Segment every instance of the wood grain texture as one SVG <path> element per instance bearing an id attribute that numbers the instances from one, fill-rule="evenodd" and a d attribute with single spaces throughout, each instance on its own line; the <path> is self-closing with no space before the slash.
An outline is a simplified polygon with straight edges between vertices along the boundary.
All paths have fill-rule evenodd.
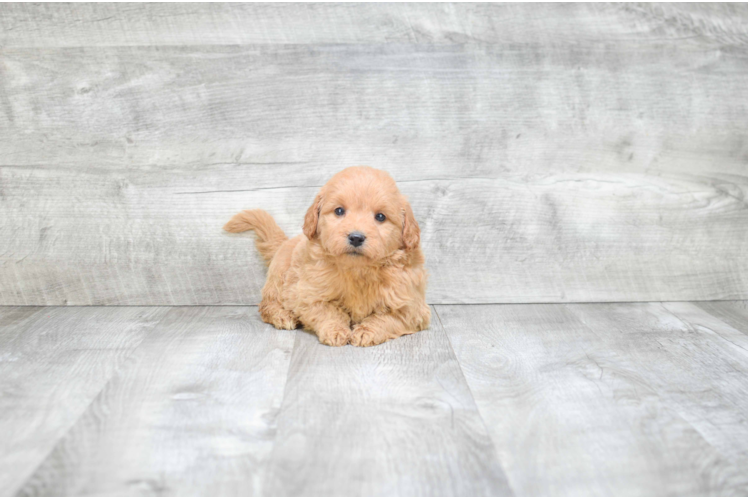
<path id="1" fill-rule="evenodd" d="M 411 335 L 371 348 L 342 347 L 333 348 L 320 344 L 314 336 L 303 332 L 297 334 L 283 405 L 279 416 L 276 443 L 267 473 L 265 494 L 285 496 L 373 496 L 384 495 L 407 496 L 442 496 L 506 495 L 511 493 L 490 441 L 447 339 L 437 321 L 430 330 Z"/>
<path id="2" fill-rule="evenodd" d="M 149 47 L 5 48 L 2 53 L 2 158 L 2 166 L 55 166 L 102 174 L 126 168 L 149 168 L 156 173 L 231 169 L 246 184 L 233 189 L 297 185 L 323 180 L 343 165 L 366 161 L 397 170 L 403 180 L 430 177 L 530 177 L 551 172 L 657 172 L 684 173 L 719 172 L 745 175 L 746 143 L 741 133 L 748 120 L 748 92 L 742 84 L 748 72 L 744 51 L 732 47 L 662 41 L 648 44 L 609 44 L 564 48 L 540 44 L 493 46 L 399 44 L 194 47 Z M 277 166 L 295 166 L 294 170 L 278 171 Z"/>
<path id="3" fill-rule="evenodd" d="M 163 45 L 366 43 L 470 43 L 476 44 L 544 42 L 557 44 L 585 42 L 636 42 L 666 39 L 695 39 L 742 45 L 748 43 L 748 28 L 745 23 L 748 12 L 744 4 L 537 4 L 415 4 L 411 3 L 387 4 L 292 4 L 235 3 L 231 4 L 129 4 L 110 5 L 89 3 L 72 6 L 67 4 L 10 4 L 0 10 L 0 45 L 9 47 Z"/>
<path id="4" fill-rule="evenodd" d="M 748 433 L 748 336 L 742 326 L 745 303 L 670 303 L 435 306 L 432 329 L 371 348 L 329 348 L 305 332 L 281 332 L 261 323 L 254 307 L 124 308 L 119 307 L 67 308 L 0 307 L 0 495 L 487 495 L 745 495 L 748 491 Z"/>
<path id="5" fill-rule="evenodd" d="M 0 495 L 13 495 L 52 450 L 56 441 L 62 437 L 83 413 L 112 376 L 126 365 L 127 358 L 162 317 L 165 310 L 158 308 L 0 308 Z"/>
<path id="6" fill-rule="evenodd" d="M 748 233 L 739 230 L 748 224 L 748 212 L 739 201 L 723 193 L 718 180 L 626 178 L 594 181 L 582 176 L 566 176 L 522 184 L 488 180 L 424 181 L 402 183 L 420 221 L 430 277 L 427 299 L 433 303 L 509 302 L 661 299 L 741 296 L 748 287 L 748 274 L 743 256 L 748 252 Z M 37 221 L 18 211 L 19 225 L 7 228 L 15 235 L 2 242 L 7 264 L 0 269 L 2 302 L 12 304 L 214 304 L 258 302 L 266 271 L 247 234 L 237 236 L 221 233 L 221 225 L 241 208 L 262 207 L 270 210 L 289 235 L 295 235 L 317 188 L 272 189 L 245 193 L 210 193 L 188 197 L 154 185 L 133 173 L 126 178 L 127 186 L 113 203 L 108 194 L 120 180 L 92 176 L 77 190 L 83 202 L 68 199 L 69 189 L 59 190 L 59 181 L 77 183 L 81 175 L 64 173 L 53 182 L 46 173 L 15 182 L 21 189 L 5 198 L 26 208 L 38 204 Z M 642 189 L 640 181 L 650 182 Z"/>
<path id="7" fill-rule="evenodd" d="M 295 234 L 316 190 L 333 172 L 352 164 L 369 164 L 391 171 L 413 203 L 421 227 L 431 280 L 427 300 L 434 303 L 743 299 L 748 291 L 747 235 L 748 147 L 748 63 L 732 25 L 716 13 L 743 7 L 696 7 L 679 22 L 660 22 L 661 39 L 646 42 L 556 45 L 537 40 L 505 45 L 437 44 L 276 45 L 153 47 L 4 48 L 0 57 L 0 134 L 7 139 L 0 143 L 0 303 L 12 305 L 67 304 L 257 304 L 265 272 L 248 239 L 223 235 L 219 228 L 237 210 L 254 207 L 267 208 L 290 234 Z M 713 12 L 716 20 L 685 41 L 670 36 L 689 25 L 684 18 L 707 19 Z M 562 26 L 566 7 L 536 7 L 557 13 L 531 22 Z"/>
<path id="8" fill-rule="evenodd" d="M 672 329 L 672 323 L 683 324 L 659 304 L 607 305 L 603 304 L 575 305 L 436 306 L 436 310 L 449 337 L 513 490 L 519 495 L 744 495 L 748 489 L 748 475 L 743 467 L 723 450 L 676 402 L 675 394 L 696 406 L 704 396 L 698 389 L 712 387 L 711 399 L 731 400 L 732 421 L 745 417 L 741 406 L 733 399 L 747 373 L 745 353 L 740 354 L 719 338 L 714 340 Z M 731 426 L 720 431 L 724 439 L 741 439 L 743 431 Z M 730 369 L 703 362 L 710 356 L 736 368 Z M 713 385 L 717 373 L 732 377 L 725 385 Z"/>
<path id="9" fill-rule="evenodd" d="M 211 308 L 173 308 L 133 355 L 128 369 L 112 379 L 73 428 L 58 444 L 19 493 L 26 495 L 258 495 L 264 464 L 273 444 L 276 417 L 281 401 L 295 332 L 277 331 L 261 322 L 255 308 L 215 307 Z"/>
<path id="10" fill-rule="evenodd" d="M 613 341 L 610 346 L 617 351 L 626 353 L 640 377 L 674 410 L 720 453 L 724 467 L 721 476 L 713 477 L 725 488 L 725 493 L 746 495 L 748 491 L 748 476 L 744 465 L 748 460 L 748 336 L 707 313 L 695 304 L 683 303 L 665 303 L 661 304 L 573 304 L 568 306 L 584 323 L 594 330 L 607 333 Z"/>
<path id="11" fill-rule="evenodd" d="M 0 343 L 0 348 L 4 348 L 11 345 L 16 339 L 20 335 L 25 331 L 25 327 L 36 319 L 36 316 L 42 315 L 45 307 L 4 307 L 0 306 Z"/>

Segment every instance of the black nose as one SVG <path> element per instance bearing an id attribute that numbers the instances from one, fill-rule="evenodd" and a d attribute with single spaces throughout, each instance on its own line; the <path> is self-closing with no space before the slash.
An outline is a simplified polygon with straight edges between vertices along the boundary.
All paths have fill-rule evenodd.
<path id="1" fill-rule="evenodd" d="M 349 233 L 348 237 L 350 244 L 354 247 L 360 247 L 364 242 L 366 238 L 367 237 L 363 234 L 359 232 L 351 232 L 353 233 Z"/>

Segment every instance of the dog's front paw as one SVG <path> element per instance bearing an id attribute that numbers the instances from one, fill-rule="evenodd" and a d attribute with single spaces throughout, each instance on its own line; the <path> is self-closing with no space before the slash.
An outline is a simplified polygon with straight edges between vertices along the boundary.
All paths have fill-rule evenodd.
<path id="1" fill-rule="evenodd" d="M 273 325 L 276 329 L 291 330 L 297 329 L 298 324 L 298 318 L 290 311 L 283 308 L 277 303 L 263 301 L 260 306 L 260 315 L 263 321 Z"/>
<path id="2" fill-rule="evenodd" d="M 355 346 L 365 347 L 377 345 L 383 343 L 392 337 L 385 332 L 375 329 L 370 326 L 363 324 L 357 324 L 353 329 L 350 343 Z"/>
<path id="3" fill-rule="evenodd" d="M 350 328 L 343 326 L 328 326 L 320 329 L 317 333 L 319 339 L 321 343 L 332 346 L 341 346 L 346 345 L 349 341 L 351 336 L 351 332 Z"/>
<path id="4" fill-rule="evenodd" d="M 272 323 L 277 329 L 289 330 L 293 330 L 297 328 L 298 324 L 298 320 L 294 314 L 289 311 L 284 310 L 280 310 L 277 314 L 273 316 Z"/>

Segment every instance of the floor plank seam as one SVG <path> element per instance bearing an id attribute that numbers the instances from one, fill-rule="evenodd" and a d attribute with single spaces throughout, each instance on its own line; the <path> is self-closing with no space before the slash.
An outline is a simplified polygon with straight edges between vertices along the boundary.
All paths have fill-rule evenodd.
<path id="1" fill-rule="evenodd" d="M 296 329 L 294 337 L 294 343 L 288 358 L 288 364 L 285 377 L 283 384 L 283 393 L 276 417 L 275 428 L 275 432 L 272 443 L 272 447 L 267 456 L 267 460 L 264 465 L 264 469 L 261 478 L 259 482 L 260 486 L 260 490 L 257 496 L 272 496 L 264 490 L 267 483 L 270 466 L 274 461 L 277 445 L 277 439 L 279 432 L 278 418 L 280 418 L 282 411 L 286 402 L 289 378 L 292 369 L 294 354 L 298 346 L 299 335 L 308 333 L 302 330 Z"/>
<path id="2" fill-rule="evenodd" d="M 736 466 L 733 460 L 726 456 L 693 422 L 689 415 L 682 410 L 677 403 L 673 402 L 666 392 L 659 388 L 650 385 L 650 389 L 656 394 L 664 406 L 673 412 L 689 426 L 709 447 L 713 453 L 729 464 Z M 677 319 L 689 328 L 696 331 L 691 322 L 684 319 L 679 315 L 667 308 L 663 302 L 650 302 L 651 303 L 659 303 L 663 310 Z M 597 335 L 603 335 L 585 321 L 580 314 L 570 308 L 565 306 L 566 309 L 591 331 Z M 677 301 L 684 303 L 691 303 L 687 301 Z M 718 335 L 721 339 L 723 336 Z"/>
<path id="3" fill-rule="evenodd" d="M 680 321 L 685 324 L 696 333 L 698 333 L 698 331 L 691 321 L 687 321 L 667 307 L 665 303 L 660 303 L 663 308 L 670 314 L 677 318 Z M 737 344 L 725 337 L 715 330 L 702 325 L 699 325 L 703 328 L 708 330 L 720 338 L 744 352 L 748 352 L 745 348 Z M 736 328 L 709 312 L 695 304 L 694 305 L 702 311 L 711 316 L 729 328 L 740 332 L 746 334 L 743 330 Z"/>
<path id="4" fill-rule="evenodd" d="M 748 330 L 741 326 L 736 326 L 732 322 L 725 319 L 717 316 L 713 313 L 696 303 L 694 305 L 707 314 L 713 317 L 729 327 L 746 335 L 748 335 Z M 738 347 L 742 350 L 748 352 L 746 349 L 741 346 L 737 346 L 734 342 L 724 339 Z M 724 337 L 715 331 L 720 337 L 724 338 Z M 733 303 L 736 301 L 729 301 Z"/>
<path id="5" fill-rule="evenodd" d="M 126 357 L 123 361 L 121 368 L 113 371 L 111 375 L 102 386 L 86 407 L 72 420 L 70 424 L 49 449 L 48 453 L 39 461 L 34 469 L 24 479 L 23 483 L 13 495 L 19 497 L 29 484 L 29 482 L 45 464 L 55 451 L 60 443 L 64 442 L 71 430 L 75 428 L 90 409 L 93 404 L 100 398 L 103 393 L 112 383 L 115 378 L 127 371 L 127 366 L 133 358 L 136 352 L 150 335 L 152 335 L 165 319 L 167 314 L 166 311 L 158 321 L 142 338 Z M 27 493 L 22 496 L 29 496 Z M 57 306 L 60 307 L 69 307 L 67 306 Z M 169 308 L 162 306 L 158 306 L 160 307 Z"/>
<path id="6" fill-rule="evenodd" d="M 450 349 L 457 363 L 460 375 L 474 404 L 475 410 L 482 423 L 487 437 L 490 442 L 492 448 L 497 462 L 501 469 L 501 471 L 505 478 L 512 495 L 516 497 L 516 489 L 512 484 L 505 465 L 501 462 L 495 442 L 494 442 L 485 419 L 481 412 L 470 386 L 465 375 L 459 359 L 456 354 L 454 347 L 447 331 L 443 324 L 436 305 L 432 305 L 440 326 L 447 340 Z"/>

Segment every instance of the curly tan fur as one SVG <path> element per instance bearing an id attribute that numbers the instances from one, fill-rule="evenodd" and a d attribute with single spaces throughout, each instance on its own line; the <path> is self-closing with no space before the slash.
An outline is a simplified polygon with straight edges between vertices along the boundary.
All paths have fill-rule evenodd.
<path id="1" fill-rule="evenodd" d="M 350 343 L 357 346 L 370 346 L 427 328 L 430 321 L 430 310 L 425 301 L 426 276 L 423 254 L 420 247 L 420 229 L 409 204 L 388 173 L 368 167 L 350 167 L 338 173 L 320 190 L 306 214 L 301 235 L 288 239 L 269 214 L 261 210 L 248 210 L 235 215 L 223 229 L 230 232 L 255 231 L 257 248 L 269 264 L 268 277 L 262 292 L 260 311 L 262 319 L 280 329 L 295 329 L 300 323 L 305 329 L 316 333 L 322 343 L 338 346 Z M 367 236 L 362 246 L 356 248 L 351 245 L 348 236 L 353 231 Z M 374 219 L 377 213 L 385 214 L 384 222 Z M 335 214 L 337 207 L 344 210 L 343 215 Z"/>

